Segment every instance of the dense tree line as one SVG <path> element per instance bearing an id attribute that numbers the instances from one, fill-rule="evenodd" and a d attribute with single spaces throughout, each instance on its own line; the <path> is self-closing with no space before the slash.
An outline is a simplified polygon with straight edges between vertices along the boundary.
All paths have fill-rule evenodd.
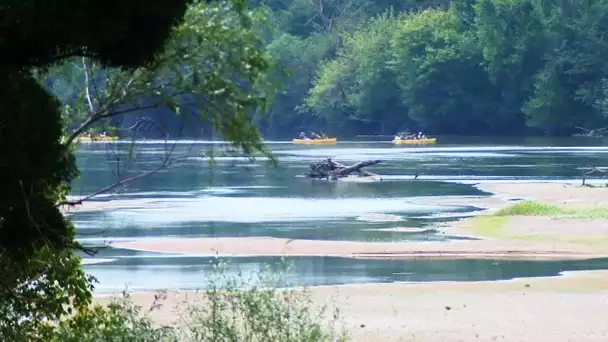
<path id="1" fill-rule="evenodd" d="M 335 135 L 348 136 L 359 134 L 392 134 L 401 129 L 423 130 L 435 134 L 496 135 L 567 135 L 577 131 L 577 127 L 597 128 L 606 125 L 608 82 L 606 61 L 608 45 L 602 37 L 608 25 L 608 1 L 560 0 L 430 0 L 426 1 L 364 0 L 253 0 L 250 6 L 253 11 L 264 15 L 270 25 L 256 25 L 265 40 L 265 50 L 288 74 L 277 71 L 275 76 L 284 84 L 266 115 L 254 115 L 253 120 L 267 138 L 288 138 L 300 130 L 323 130 Z M 162 118 L 160 111 L 150 110 L 145 114 L 157 118 Z M 208 131 L 209 126 L 199 121 L 197 127 Z"/>
<path id="2" fill-rule="evenodd" d="M 576 126 L 592 128 L 606 125 L 606 91 L 608 46 L 602 36 L 608 26 L 608 1 L 480 0 L 460 0 L 450 5 L 443 2 L 416 4 L 405 2 L 374 3 L 376 6 L 355 5 L 350 12 L 340 1 L 324 1 L 327 7 L 336 4 L 326 13 L 339 13 L 332 21 L 333 27 L 321 27 L 322 14 L 313 11 L 314 5 L 309 1 L 292 2 L 310 4 L 310 20 L 316 21 L 318 29 L 296 30 L 293 22 L 284 20 L 275 4 L 273 9 L 280 21 L 279 30 L 267 49 L 294 72 L 285 93 L 277 99 L 264 130 L 269 134 L 277 133 L 273 127 L 287 128 L 307 125 L 345 134 L 392 134 L 398 129 L 408 128 L 436 133 L 455 134 L 515 135 L 536 134 L 565 135 L 576 131 Z M 291 11 L 301 8 L 292 4 Z"/>

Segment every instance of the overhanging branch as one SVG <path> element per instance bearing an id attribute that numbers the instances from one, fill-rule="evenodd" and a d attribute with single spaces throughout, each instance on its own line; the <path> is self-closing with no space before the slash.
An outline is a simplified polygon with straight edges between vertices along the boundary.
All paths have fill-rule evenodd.
<path id="1" fill-rule="evenodd" d="M 63 206 L 72 206 L 80 205 L 84 202 L 94 197 L 110 191 L 115 188 L 129 183 L 156 173 L 172 165 L 185 160 L 188 158 L 182 158 L 174 160 L 169 160 L 169 155 L 162 164 L 158 167 L 152 170 L 138 174 L 134 176 L 124 179 L 112 184 L 92 193 L 74 201 L 62 201 L 57 204 L 58 207 Z"/>

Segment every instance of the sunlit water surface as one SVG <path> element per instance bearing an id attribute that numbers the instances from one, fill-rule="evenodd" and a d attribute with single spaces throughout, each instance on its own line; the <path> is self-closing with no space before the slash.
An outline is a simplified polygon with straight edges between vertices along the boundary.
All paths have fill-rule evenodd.
<path id="1" fill-rule="evenodd" d="M 413 243 L 454 239 L 430 229 L 413 232 L 378 231 L 377 228 L 422 227 L 441 221 L 452 220 L 480 213 L 480 209 L 468 205 L 464 197 L 461 205 L 429 205 L 423 199 L 440 196 L 487 196 L 472 185 L 481 182 L 549 182 L 580 178 L 582 165 L 601 166 L 608 152 L 602 141 L 593 139 L 547 140 L 487 140 L 467 138 L 447 138 L 428 146 L 394 146 L 386 141 L 343 142 L 330 146 L 300 146 L 285 142 L 269 142 L 268 146 L 279 159 L 279 166 L 274 166 L 262 155 L 253 160 L 229 151 L 219 142 L 179 141 L 172 142 L 146 141 L 137 144 L 134 154 L 129 149 L 131 142 L 82 144 L 76 155 L 83 176 L 74 183 L 74 196 L 94 192 L 121 179 L 158 168 L 167 157 L 168 148 L 173 148 L 169 158 L 181 162 L 97 197 L 97 201 L 120 201 L 120 207 L 100 211 L 75 213 L 72 217 L 78 230 L 78 238 L 87 244 L 100 245 L 113 241 L 171 237 L 277 237 L 293 239 L 353 240 L 362 241 L 407 241 Z M 524 276 L 554 275 L 565 270 L 607 268 L 608 261 L 601 260 L 581 262 L 543 262 L 476 260 L 369 260 L 329 257 L 285 258 L 292 267 L 284 272 L 289 283 L 295 285 L 309 285 L 366 282 L 507 279 Z M 96 257 L 114 260 L 85 267 L 100 280 L 98 291 L 120 290 L 125 286 L 140 289 L 167 288 L 194 288 L 204 286 L 217 259 L 208 257 L 139 252 L 111 248 L 102 250 Z M 384 162 L 368 169 L 382 176 L 383 182 L 331 182 L 312 180 L 301 176 L 311 163 L 329 157 L 346 164 L 377 158 Z M 229 272 L 258 273 L 268 265 L 278 263 L 281 258 L 259 257 L 229 258 Z M 401 215 L 405 220 L 390 222 L 368 222 L 365 215 L 379 213 Z M 215 167 L 210 167 L 210 155 L 214 156 Z"/>

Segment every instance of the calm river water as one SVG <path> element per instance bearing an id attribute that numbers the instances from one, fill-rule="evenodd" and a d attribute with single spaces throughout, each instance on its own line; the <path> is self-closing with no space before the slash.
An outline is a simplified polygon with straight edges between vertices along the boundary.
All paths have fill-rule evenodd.
<path id="1" fill-rule="evenodd" d="M 424 226 L 437 221 L 453 220 L 480 212 L 478 208 L 467 206 L 464 197 L 462 206 L 437 206 L 425 204 L 423 198 L 430 196 L 456 196 L 487 195 L 471 186 L 477 182 L 534 181 L 555 181 L 580 177 L 580 167 L 588 165 L 602 166 L 608 151 L 598 139 L 572 139 L 556 141 L 541 139 L 508 140 L 469 138 L 446 138 L 430 146 L 396 146 L 382 141 L 342 142 L 332 146 L 299 146 L 286 142 L 269 142 L 268 146 L 279 159 L 279 167 L 272 166 L 264 156 L 252 160 L 231 152 L 221 143 L 182 141 L 173 142 L 149 141 L 140 142 L 132 150 L 130 142 L 83 144 L 76 153 L 82 175 L 73 185 L 74 195 L 94 192 L 123 178 L 158 168 L 170 152 L 170 160 L 180 160 L 175 165 L 98 197 L 99 201 L 121 200 L 121 208 L 77 213 L 72 216 L 78 230 L 78 238 L 87 244 L 100 245 L 113 241 L 166 237 L 204 237 L 258 236 L 311 239 L 379 241 L 397 240 L 415 243 L 450 239 L 431 230 L 419 233 L 380 232 L 374 229 L 402 226 Z M 367 260 L 330 257 L 286 258 L 292 267 L 285 273 L 290 284 L 314 285 L 365 282 L 502 279 L 536 275 L 554 275 L 566 270 L 608 268 L 608 260 L 565 262 L 537 262 L 481 260 L 413 260 L 409 261 Z M 176 288 L 194 288 L 204 286 L 216 259 L 209 256 L 181 255 L 131 251 L 109 248 L 101 250 L 97 257 L 112 258 L 111 262 L 85 266 L 88 271 L 99 279 L 98 291 L 120 290 L 126 286 L 133 289 Z M 314 181 L 297 175 L 304 173 L 310 163 L 326 157 L 348 164 L 367 159 L 380 159 L 384 162 L 369 169 L 383 177 L 383 182 L 362 183 Z M 281 258 L 259 257 L 229 258 L 229 272 L 258 273 L 269 264 L 279 263 Z M 405 222 L 366 222 L 356 218 L 372 213 L 392 213 L 407 217 Z M 209 154 L 214 155 L 216 166 L 210 167 Z M 143 204 L 154 200 L 153 206 Z"/>

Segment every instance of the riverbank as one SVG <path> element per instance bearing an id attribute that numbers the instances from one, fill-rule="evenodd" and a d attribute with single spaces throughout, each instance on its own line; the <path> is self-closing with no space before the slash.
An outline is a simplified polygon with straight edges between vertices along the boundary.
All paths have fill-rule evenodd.
<path id="1" fill-rule="evenodd" d="M 549 342 L 576 341 L 587 342 L 608 340 L 608 271 L 583 271 L 552 278 L 526 278 L 507 281 L 366 284 L 314 287 L 309 290 L 313 303 L 325 304 L 339 310 L 341 318 L 353 341 L 413 341 L 436 342 L 467 341 L 544 341 Z M 176 306 L 184 297 L 196 298 L 196 293 L 188 291 L 169 292 L 161 308 L 150 313 L 152 320 L 159 324 L 170 324 L 177 319 Z M 130 295 L 135 304 L 148 308 L 154 300 L 155 292 L 137 292 Z M 111 296 L 96 296 L 95 302 L 107 303 Z"/>
<path id="2" fill-rule="evenodd" d="M 367 242 L 287 239 L 263 237 L 197 238 L 164 238 L 117 242 L 111 245 L 120 248 L 158 252 L 226 256 L 330 256 L 341 256 L 363 258 L 458 258 L 527 259 L 582 259 L 608 256 L 608 218 L 556 218 L 548 216 L 491 216 L 490 214 L 513 203 L 514 199 L 534 200 L 573 208 L 591 208 L 608 207 L 607 189 L 583 187 L 572 184 L 546 183 L 480 183 L 477 187 L 495 195 L 486 197 L 466 198 L 467 204 L 489 209 L 486 215 L 453 222 L 435 227 L 443 234 L 476 238 L 472 240 L 435 241 L 423 243 L 401 242 Z M 429 199 L 426 203 L 451 205 L 463 199 L 456 197 Z M 411 227 L 400 227 L 405 231 Z"/>

